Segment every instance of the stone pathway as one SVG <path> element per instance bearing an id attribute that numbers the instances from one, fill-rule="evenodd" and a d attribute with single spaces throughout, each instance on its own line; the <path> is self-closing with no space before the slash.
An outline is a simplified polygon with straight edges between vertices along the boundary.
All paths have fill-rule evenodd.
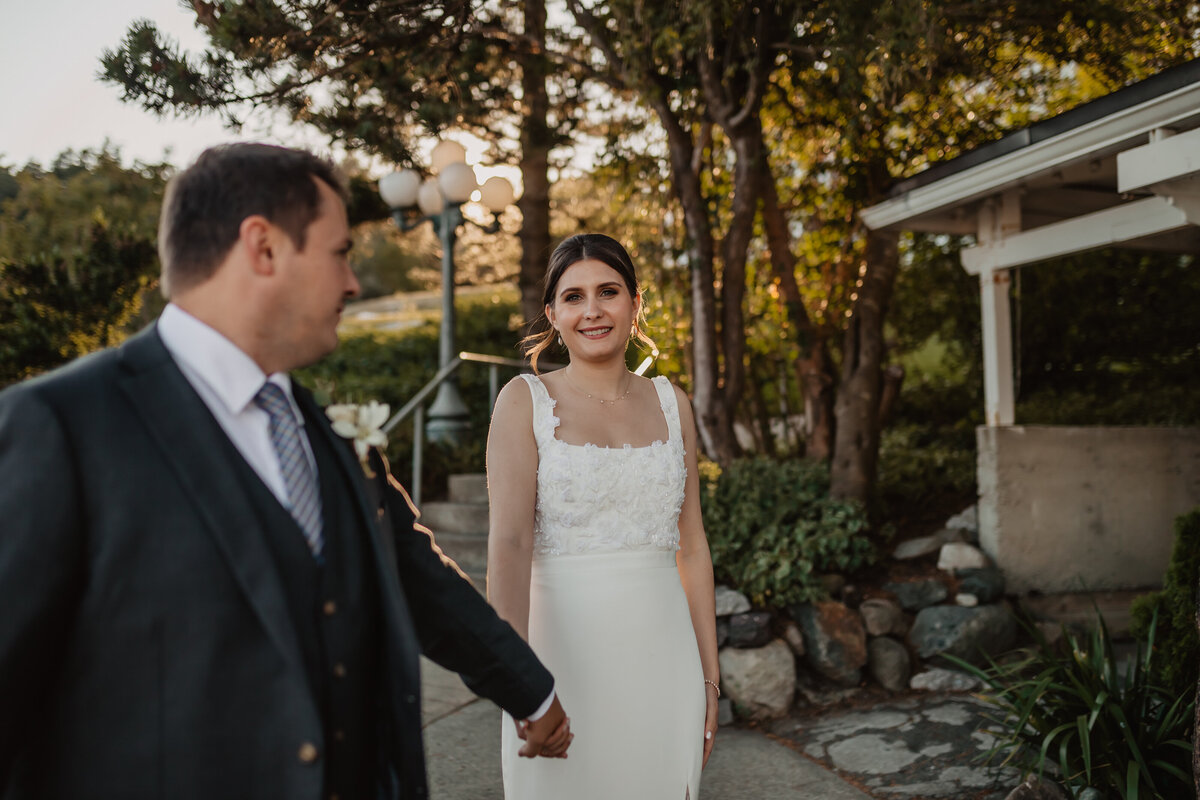
<path id="1" fill-rule="evenodd" d="M 989 767 L 980 760 L 993 745 L 994 737 L 979 728 L 987 727 L 983 715 L 989 707 L 968 695 L 921 694 L 884 702 L 864 709 L 827 710 L 810 716 L 794 715 L 768 724 L 766 730 L 791 744 L 798 750 L 880 800 L 912 798 L 923 800 L 1003 800 L 1021 778 L 1016 769 Z"/>

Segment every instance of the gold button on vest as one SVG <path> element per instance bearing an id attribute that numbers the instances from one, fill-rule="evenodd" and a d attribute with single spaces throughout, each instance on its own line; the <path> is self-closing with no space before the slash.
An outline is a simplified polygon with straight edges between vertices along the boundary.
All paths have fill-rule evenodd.
<path id="1" fill-rule="evenodd" d="M 301 763 L 307 764 L 311 764 L 317 761 L 319 754 L 315 745 L 310 742 L 304 742 L 300 747 L 298 751 L 298 757 Z"/>

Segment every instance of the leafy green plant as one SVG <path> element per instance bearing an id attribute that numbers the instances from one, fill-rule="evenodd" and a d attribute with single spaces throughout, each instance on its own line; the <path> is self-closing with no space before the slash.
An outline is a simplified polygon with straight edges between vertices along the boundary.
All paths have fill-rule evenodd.
<path id="1" fill-rule="evenodd" d="M 944 495 L 967 496 L 973 495 L 976 484 L 976 452 L 973 429 L 949 431 L 933 425 L 904 424 L 887 428 L 882 432 L 879 458 L 877 490 L 887 512 L 907 516 L 906 510 L 929 505 Z"/>
<path id="2" fill-rule="evenodd" d="M 1154 642 L 1157 619 L 1152 620 L 1145 642 L 1139 639 L 1131 659 L 1123 668 L 1102 618 L 1086 636 L 1064 631 L 1058 650 L 1037 629 L 1030 629 L 1036 644 L 1017 662 L 979 668 L 954 657 L 946 657 L 983 680 L 990 691 L 982 696 L 1000 713 L 989 718 L 997 727 L 989 732 L 999 738 L 987 758 L 1005 754 L 1004 763 L 1041 775 L 1048 763 L 1055 775 L 1076 795 L 1088 786 L 1124 800 L 1162 799 L 1193 797 L 1190 735 L 1194 702 L 1192 692 L 1176 695 L 1154 681 Z"/>
<path id="3" fill-rule="evenodd" d="M 1200 641 L 1196 631 L 1197 583 L 1200 578 L 1200 507 L 1175 519 L 1175 540 L 1162 591 L 1147 594 L 1135 600 L 1132 609 L 1132 633 L 1143 638 L 1154 620 L 1158 620 L 1156 644 L 1159 655 L 1156 662 L 1162 684 L 1174 692 L 1192 691 L 1200 677 Z"/>
<path id="4" fill-rule="evenodd" d="M 795 603 L 812 602 L 825 596 L 817 577 L 824 571 L 852 572 L 872 562 L 876 556 L 865 509 L 858 503 L 830 499 L 828 470 L 825 465 L 806 461 L 777 462 L 765 459 L 739 460 L 716 476 L 711 466 L 703 474 L 701 500 L 717 581 L 736 587 L 758 605 L 782 608 Z"/>

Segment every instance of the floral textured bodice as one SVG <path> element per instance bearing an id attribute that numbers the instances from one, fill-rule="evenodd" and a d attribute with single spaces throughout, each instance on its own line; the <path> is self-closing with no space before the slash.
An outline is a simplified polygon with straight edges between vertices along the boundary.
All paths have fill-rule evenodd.
<path id="1" fill-rule="evenodd" d="M 668 427 L 668 440 L 641 447 L 604 448 L 589 444 L 572 445 L 555 438 L 560 421 L 554 413 L 556 403 L 538 377 L 525 374 L 533 399 L 533 426 L 539 457 L 533 557 L 633 550 L 677 550 L 679 540 L 678 519 L 684 498 L 686 471 L 678 407 L 674 390 L 665 376 L 652 379 Z"/>

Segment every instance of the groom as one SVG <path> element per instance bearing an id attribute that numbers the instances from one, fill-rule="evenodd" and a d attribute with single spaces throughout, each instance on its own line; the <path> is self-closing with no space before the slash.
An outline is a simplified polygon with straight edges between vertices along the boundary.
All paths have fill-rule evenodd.
<path id="1" fill-rule="evenodd" d="M 171 301 L 157 323 L 122 345 L 0 393 L 0 798 L 368 800 L 423 797 L 427 794 L 421 732 L 418 653 L 460 673 L 470 687 L 528 723 L 523 755 L 563 755 L 571 737 L 550 676 L 519 636 L 494 613 L 437 549 L 377 454 L 365 470 L 304 389 L 290 381 L 287 371 L 313 362 L 335 349 L 340 311 L 360 287 L 346 260 L 350 245 L 344 192 L 331 165 L 307 153 L 264 145 L 240 144 L 210 149 L 171 182 L 159 226 L 164 293 Z"/>

